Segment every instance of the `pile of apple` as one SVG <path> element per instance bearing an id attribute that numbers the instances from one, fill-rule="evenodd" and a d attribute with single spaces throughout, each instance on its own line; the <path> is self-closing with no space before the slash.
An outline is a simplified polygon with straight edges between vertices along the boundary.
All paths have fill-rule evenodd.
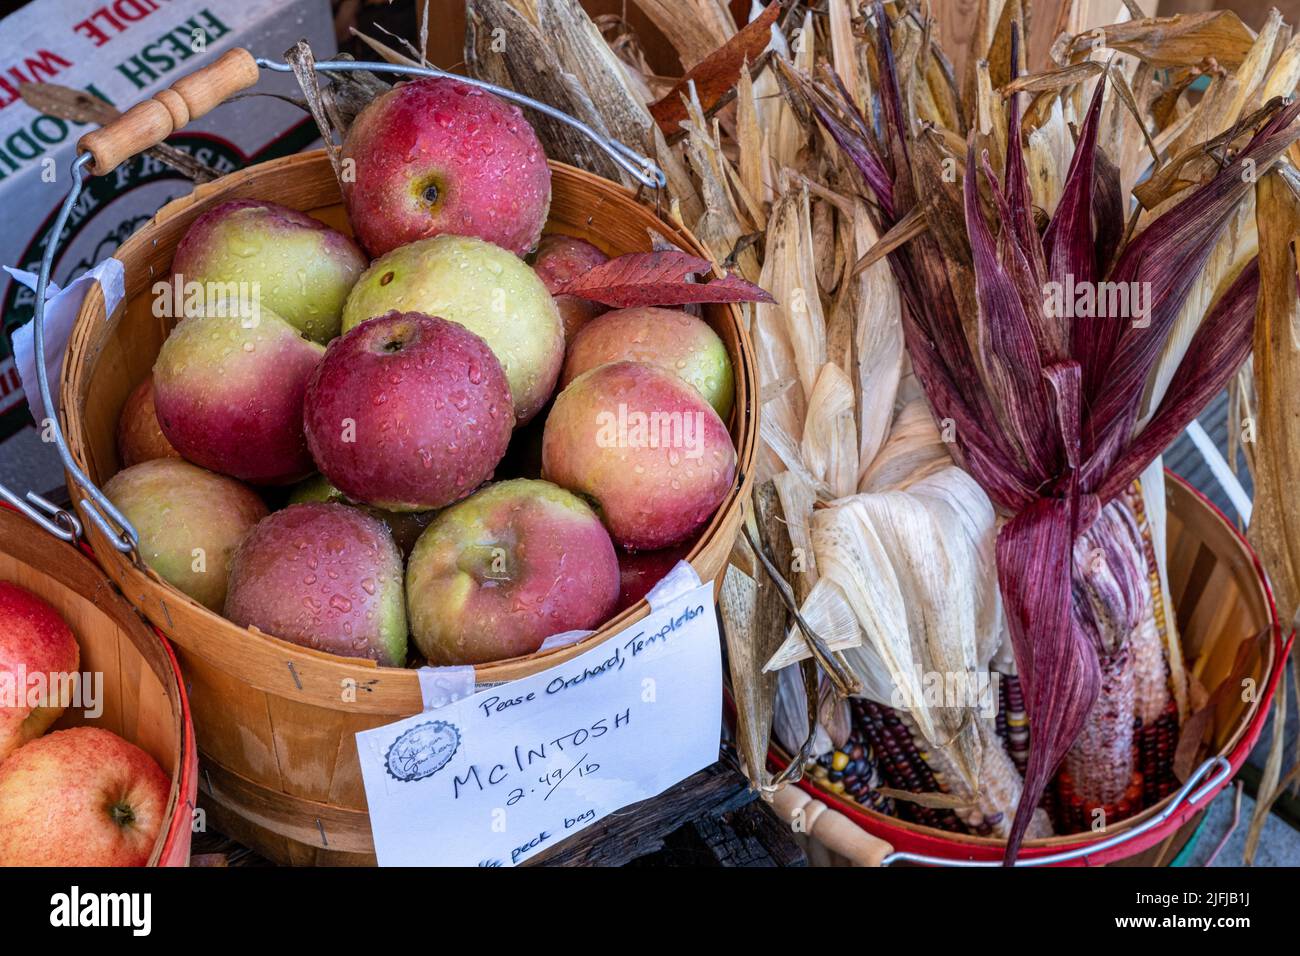
<path id="1" fill-rule="evenodd" d="M 243 199 L 220 205 L 195 220 L 173 257 L 174 285 L 247 283 L 260 291 L 256 321 L 231 309 L 188 306 L 122 413 L 118 439 L 124 466 L 105 490 L 140 532 L 142 556 L 163 579 L 236 624 L 319 650 L 402 666 L 412 660 L 407 641 L 432 665 L 477 664 L 533 653 L 553 634 L 595 628 L 641 595 L 679 558 L 725 498 L 735 479 L 736 453 L 724 421 L 733 403 L 733 374 L 726 348 L 707 323 L 681 309 L 639 308 L 616 310 L 556 290 L 608 258 L 580 238 L 542 234 L 551 198 L 550 170 L 534 132 L 517 108 L 462 82 L 429 78 L 396 87 L 371 103 L 356 119 L 342 148 L 345 209 L 358 242 L 307 215 L 266 201 Z M 610 440 L 609 423 L 632 412 L 701 423 L 690 449 L 659 441 Z"/>
<path id="2" fill-rule="evenodd" d="M 171 781 L 149 754 L 106 729 L 84 726 L 46 733 L 64 711 L 63 701 L 53 693 L 53 679 L 79 674 L 80 650 L 70 627 L 55 608 L 33 593 L 10 582 L 0 581 L 0 866 L 137 866 L 147 863 L 165 818 Z"/>

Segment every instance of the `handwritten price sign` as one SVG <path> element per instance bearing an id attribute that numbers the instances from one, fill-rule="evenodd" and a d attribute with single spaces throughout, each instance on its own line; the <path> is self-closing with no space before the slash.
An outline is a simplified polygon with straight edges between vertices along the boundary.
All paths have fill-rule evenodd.
<path id="1" fill-rule="evenodd" d="M 625 806 L 652 797 L 717 759 L 721 710 L 721 665 L 711 583 L 697 586 L 588 652 L 534 676 L 495 687 L 399 722 L 356 734 L 377 854 L 381 865 L 513 866 Z"/>

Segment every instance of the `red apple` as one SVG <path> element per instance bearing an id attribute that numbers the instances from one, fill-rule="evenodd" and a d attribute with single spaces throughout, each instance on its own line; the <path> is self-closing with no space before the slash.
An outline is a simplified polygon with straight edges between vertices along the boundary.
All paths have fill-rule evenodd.
<path id="1" fill-rule="evenodd" d="M 593 502 L 616 543 L 629 550 L 655 550 L 684 542 L 704 526 L 725 498 L 735 479 L 737 455 L 724 423 L 696 389 L 673 374 L 645 363 L 617 362 L 597 367 L 574 380 L 557 398 L 546 422 L 543 444 L 543 476 Z"/>
<path id="2" fill-rule="evenodd" d="M 476 87 L 452 79 L 426 78 L 397 86 L 366 105 L 349 129 L 342 148 L 342 162 L 356 164 L 342 184 L 348 213 L 357 236 L 373 257 L 415 240 L 445 234 L 480 237 L 522 256 L 534 247 L 546 220 L 551 196 L 551 179 L 544 152 L 534 132 L 518 108 Z"/>
<path id="3" fill-rule="evenodd" d="M 62 713 L 65 707 L 49 693 L 59 687 L 53 682 L 78 673 L 79 648 L 69 627 L 58 611 L 40 597 L 12 583 L 0 581 L 0 764 L 25 742 L 40 736 Z M 33 683 L 32 677 L 39 678 L 39 683 Z"/>
<path id="4" fill-rule="evenodd" d="M 172 265 L 174 287 L 184 290 L 192 283 L 244 283 L 260 302 L 313 341 L 324 344 L 339 334 L 342 309 L 351 287 L 369 262 L 352 239 L 301 211 L 262 200 L 240 199 L 222 203 L 196 219 L 177 246 Z"/>
<path id="5" fill-rule="evenodd" d="M 508 383 L 498 360 L 483 340 L 460 325 L 419 313 L 391 313 L 361 324 L 333 343 L 307 389 L 305 423 L 309 447 L 322 473 L 348 498 L 391 511 L 424 511 L 445 506 L 467 495 L 490 477 L 507 448 L 515 421 Z"/>
<path id="6" fill-rule="evenodd" d="M 265 307 L 257 315 L 217 314 L 188 316 L 179 323 L 162 346 L 153 369 L 158 420 L 167 439 L 188 460 L 210 470 L 256 484 L 289 484 L 315 472 L 302 430 L 303 398 L 309 377 L 324 354 L 324 347 L 302 338 L 293 327 Z"/>
<path id="7" fill-rule="evenodd" d="M 563 321 L 566 342 L 570 341 L 579 329 L 593 318 L 607 311 L 607 307 L 600 303 L 567 294 L 557 294 L 558 290 L 585 272 L 608 261 L 608 256 L 595 246 L 584 240 L 560 234 L 547 234 L 541 238 L 534 261 L 534 269 L 552 294 Z"/>
<path id="8" fill-rule="evenodd" d="M 141 866 L 147 864 L 164 822 L 170 795 L 170 780 L 149 754 L 107 730 L 85 726 L 56 732 L 26 744 L 0 767 L 0 866 Z"/>
<path id="9" fill-rule="evenodd" d="M 642 600 L 690 551 L 686 544 L 674 547 L 655 551 L 631 552 L 619 550 L 618 557 L 620 576 L 620 594 L 616 611 L 620 612 Z"/>
<path id="10" fill-rule="evenodd" d="M 125 515 L 140 535 L 140 553 L 146 564 L 168 583 L 208 608 L 220 612 L 225 600 L 230 562 L 236 547 L 248 531 L 267 515 L 267 506 L 254 491 L 232 478 L 210 472 L 188 462 L 169 458 L 141 463 L 116 474 L 104 487 L 105 494 Z"/>
<path id="11" fill-rule="evenodd" d="M 261 521 L 244 539 L 232 562 L 224 616 L 241 627 L 255 627 L 262 632 L 296 644 L 344 656 L 368 658 L 388 667 L 405 665 L 407 638 L 401 557 L 385 523 L 358 509 L 337 503 L 293 504 Z"/>
<path id="12" fill-rule="evenodd" d="M 579 498 L 546 481 L 519 479 L 494 484 L 439 514 L 418 541 L 407 567 L 407 599 L 412 635 L 417 647 L 434 664 L 479 664 L 533 653 L 552 634 L 595 628 L 610 615 L 618 596 L 618 565 L 611 539 L 592 510 Z"/>
<path id="13" fill-rule="evenodd" d="M 730 358 L 723 342 L 706 322 L 681 310 L 652 307 L 637 307 L 608 312 L 594 319 L 582 328 L 570 343 L 561 379 L 562 389 L 580 375 L 600 365 L 623 360 L 653 364 L 673 373 L 696 388 L 725 420 L 730 413 L 734 399 L 734 382 Z"/>
<path id="14" fill-rule="evenodd" d="M 120 416 L 117 437 L 119 455 L 124 468 L 154 459 L 181 457 L 162 432 L 155 410 L 153 380 L 151 374 L 137 386 L 128 397 Z"/>

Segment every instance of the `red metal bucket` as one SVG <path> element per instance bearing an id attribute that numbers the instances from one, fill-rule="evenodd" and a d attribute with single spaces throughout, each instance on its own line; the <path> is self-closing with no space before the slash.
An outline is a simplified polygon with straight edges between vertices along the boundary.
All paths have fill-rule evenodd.
<path id="1" fill-rule="evenodd" d="M 1241 533 L 1202 495 L 1173 473 L 1167 473 L 1169 578 L 1171 594 L 1189 671 L 1225 679 L 1242 643 L 1251 642 L 1247 672 L 1258 690 L 1249 701 L 1230 700 L 1217 708 L 1203 741 L 1205 757 L 1181 788 L 1153 806 L 1102 831 L 1026 841 L 1018 865 L 1154 865 L 1170 857 L 1191 837 L 1197 818 L 1243 764 L 1261 734 L 1295 634 L 1284 637 L 1265 570 Z M 1001 865 L 1004 844 L 998 839 L 955 834 L 911 823 L 868 809 L 805 778 L 798 787 L 893 848 L 881 862 L 960 866 Z M 769 760 L 779 770 L 788 765 L 789 757 L 774 747 Z"/>

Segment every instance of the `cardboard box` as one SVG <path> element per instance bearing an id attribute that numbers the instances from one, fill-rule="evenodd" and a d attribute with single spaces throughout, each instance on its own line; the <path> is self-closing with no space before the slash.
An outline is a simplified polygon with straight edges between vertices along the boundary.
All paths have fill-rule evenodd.
<path id="1" fill-rule="evenodd" d="M 0 22 L 0 203 L 4 228 L 0 230 L 0 263 L 37 272 L 56 210 L 68 192 L 76 140 L 89 128 L 35 112 L 19 99 L 19 83 L 41 81 L 89 90 L 124 110 L 237 45 L 258 55 L 276 58 L 303 37 L 322 60 L 336 51 L 329 0 L 242 0 L 238 4 L 206 0 L 36 0 Z M 61 285 L 109 255 L 164 204 L 190 191 L 192 183 L 152 158 L 136 157 L 107 176 L 89 180 L 59 247 L 52 278 Z M 319 138 L 308 114 L 281 100 L 260 96 L 227 103 L 168 139 L 222 172 L 306 148 Z M 34 295 L 0 272 L 0 307 L 5 335 L 0 335 L 0 480 L 18 492 L 54 489 L 63 483 L 57 452 L 34 429 L 11 356 L 9 334 L 33 315 Z M 264 72 L 256 88 L 259 92 L 298 93 L 292 75 Z"/>

